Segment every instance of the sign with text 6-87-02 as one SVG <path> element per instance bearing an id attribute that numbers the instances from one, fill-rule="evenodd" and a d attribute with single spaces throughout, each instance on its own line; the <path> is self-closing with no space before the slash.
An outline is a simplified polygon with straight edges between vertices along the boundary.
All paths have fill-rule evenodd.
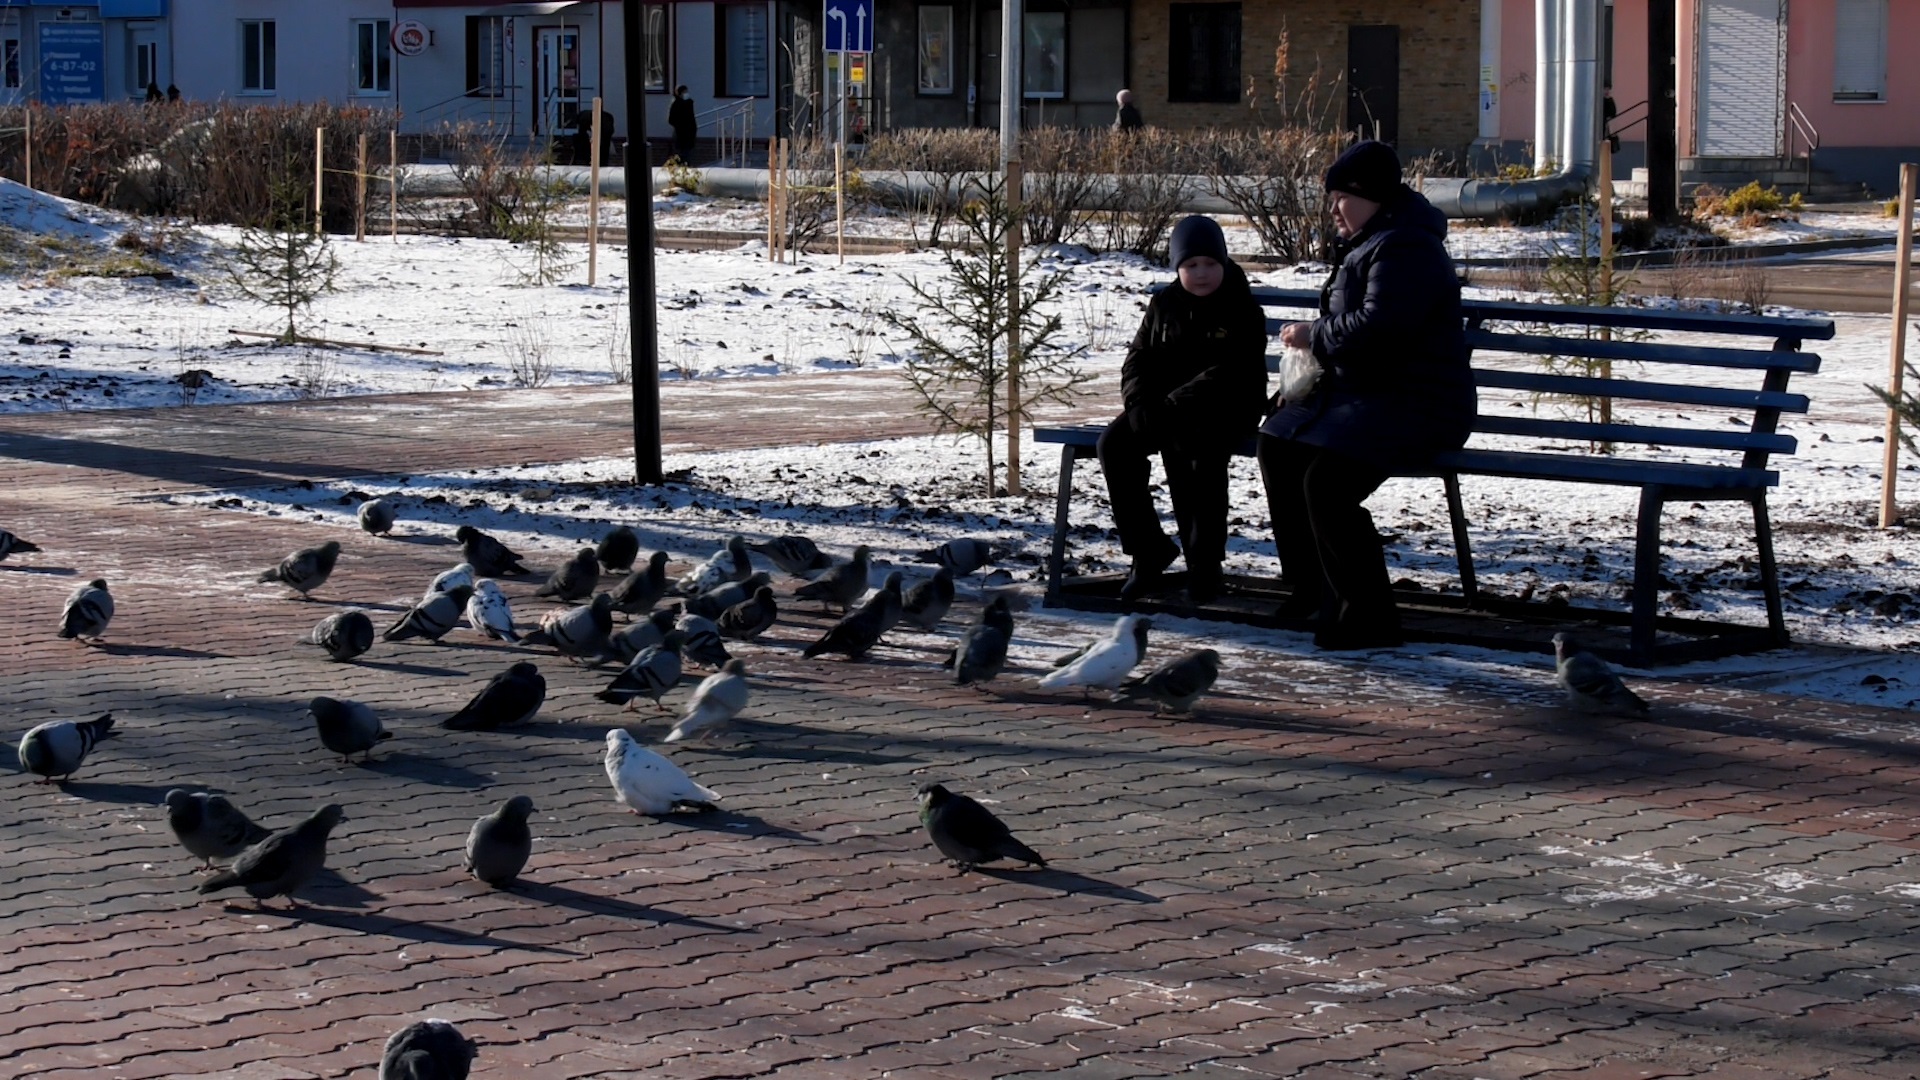
<path id="1" fill-rule="evenodd" d="M 103 24 L 99 22 L 43 22 L 39 25 L 40 99 L 46 105 L 104 101 L 103 40 Z"/>

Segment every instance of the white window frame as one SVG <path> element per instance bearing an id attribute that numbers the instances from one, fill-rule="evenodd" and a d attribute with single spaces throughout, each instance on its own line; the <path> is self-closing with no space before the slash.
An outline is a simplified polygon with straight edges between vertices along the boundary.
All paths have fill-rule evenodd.
<path id="1" fill-rule="evenodd" d="M 918 9 L 917 93 L 924 96 L 950 96 L 954 95 L 953 24 L 953 5 L 921 5 Z"/>
<path id="2" fill-rule="evenodd" d="M 392 18 L 364 18 L 351 20 L 350 46 L 354 70 L 353 95 L 361 97 L 391 97 L 394 60 L 392 45 Z M 373 72 L 362 70 L 362 55 L 361 48 L 363 35 L 370 35 L 373 52 Z"/>
<path id="3" fill-rule="evenodd" d="M 277 94 L 277 28 L 275 19 L 245 19 L 240 21 L 240 49 L 239 58 L 241 94 L 252 96 L 272 96 Z M 247 61 L 249 36 L 255 37 L 254 48 L 260 64 L 258 70 L 249 70 Z"/>
<path id="4" fill-rule="evenodd" d="M 720 46 L 717 68 L 722 96 L 736 98 L 764 98 L 771 97 L 773 50 L 771 15 L 765 2 L 716 4 L 717 40 Z M 746 22 L 756 19 L 759 39 L 757 56 L 750 41 L 733 39 L 736 13 Z M 741 70 L 741 77 L 736 81 L 734 74 L 736 62 Z"/>
<path id="5" fill-rule="evenodd" d="M 1833 101 L 1837 103 L 1884 103 L 1887 99 L 1888 49 L 1887 37 L 1888 0 L 1835 0 L 1835 56 L 1833 90 Z"/>
<path id="6" fill-rule="evenodd" d="M 128 93 L 135 98 L 143 98 L 150 82 L 157 85 L 159 50 L 159 41 L 139 39 L 129 36 L 129 59 L 127 69 Z M 149 63 L 146 79 L 141 78 L 141 67 L 143 62 Z"/>

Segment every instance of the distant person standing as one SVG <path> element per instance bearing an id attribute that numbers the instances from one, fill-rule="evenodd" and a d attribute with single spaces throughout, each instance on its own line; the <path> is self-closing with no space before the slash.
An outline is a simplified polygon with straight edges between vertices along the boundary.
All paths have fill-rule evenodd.
<path id="1" fill-rule="evenodd" d="M 668 110 L 667 122 L 673 133 L 672 140 L 674 156 L 680 159 L 683 164 L 690 164 L 697 135 L 697 121 L 694 111 L 694 104 L 685 85 L 680 85 L 675 88 L 673 101 Z"/>
<path id="2" fill-rule="evenodd" d="M 1130 89 L 1120 89 L 1116 95 L 1117 111 L 1111 130 L 1120 133 L 1137 131 L 1145 127 L 1142 115 L 1133 102 L 1133 96 Z"/>
<path id="3" fill-rule="evenodd" d="M 145 100 L 148 104 L 163 101 L 163 94 L 156 81 L 150 81 L 147 85 L 145 92 Z"/>
<path id="4" fill-rule="evenodd" d="M 166 100 L 169 102 L 177 102 L 181 100 L 181 92 L 176 85 L 170 84 L 166 91 Z"/>

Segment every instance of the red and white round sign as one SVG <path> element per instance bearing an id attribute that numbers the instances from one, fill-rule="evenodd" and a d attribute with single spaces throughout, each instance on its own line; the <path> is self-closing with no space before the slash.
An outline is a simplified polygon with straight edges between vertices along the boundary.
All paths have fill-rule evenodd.
<path id="1" fill-rule="evenodd" d="M 415 56 L 424 51 L 430 40 L 428 29 L 419 20 L 407 19 L 396 22 L 391 33 L 391 42 L 395 51 L 404 56 Z"/>

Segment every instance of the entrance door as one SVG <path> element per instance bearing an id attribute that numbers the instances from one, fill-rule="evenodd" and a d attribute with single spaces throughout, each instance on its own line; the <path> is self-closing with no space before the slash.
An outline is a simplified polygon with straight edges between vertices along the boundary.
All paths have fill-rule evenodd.
<path id="1" fill-rule="evenodd" d="M 535 133 L 556 136 L 575 134 L 579 126 L 581 78 L 581 31 L 574 27 L 537 27 Z"/>
<path id="2" fill-rule="evenodd" d="M 143 98 L 150 84 L 163 91 L 170 81 L 162 78 L 160 72 L 160 34 L 157 24 L 149 21 L 130 21 L 127 25 L 128 55 L 126 68 L 127 74 L 127 95 L 136 100 Z"/>
<path id="3" fill-rule="evenodd" d="M 1785 0 L 1705 0 L 1698 9 L 1699 62 L 1696 143 L 1698 156 L 1745 157 L 1780 157 L 1784 131 L 1785 34 Z"/>
<path id="4" fill-rule="evenodd" d="M 1366 138 L 1377 138 L 1390 144 L 1397 142 L 1399 45 L 1398 26 L 1355 25 L 1349 27 L 1348 46 L 1346 127 Z"/>

